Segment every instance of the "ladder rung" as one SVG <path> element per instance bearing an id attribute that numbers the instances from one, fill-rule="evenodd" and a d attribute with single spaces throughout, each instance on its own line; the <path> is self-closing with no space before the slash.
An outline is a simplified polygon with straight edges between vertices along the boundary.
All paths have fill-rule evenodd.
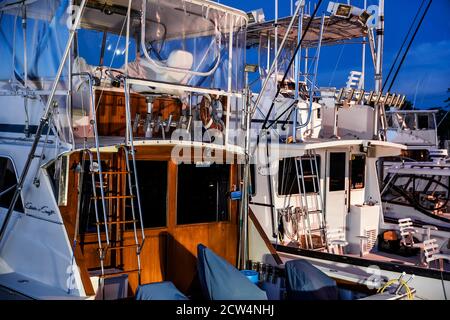
<path id="1" fill-rule="evenodd" d="M 120 195 L 118 196 L 105 196 L 104 199 L 129 199 L 134 198 L 134 196 L 128 195 Z M 96 196 L 98 197 L 91 197 L 91 199 L 96 200 L 100 200 L 103 198 L 100 196 Z"/>
<path id="2" fill-rule="evenodd" d="M 110 225 L 111 224 L 125 224 L 136 223 L 140 221 L 138 220 L 127 220 L 125 221 L 114 221 L 106 222 L 107 223 L 106 224 Z M 104 225 L 105 223 L 105 222 L 100 222 L 96 224 L 100 225 Z"/>
<path id="3" fill-rule="evenodd" d="M 119 250 L 128 248 L 137 247 L 140 245 L 138 244 L 133 244 L 129 245 L 125 245 L 112 247 L 107 247 L 103 250 Z M 99 248 L 98 250 L 100 250 Z"/>
<path id="4" fill-rule="evenodd" d="M 318 176 L 316 175 L 312 174 L 314 175 L 303 175 L 303 178 L 315 178 Z"/>
<path id="5" fill-rule="evenodd" d="M 103 171 L 102 174 L 110 175 L 114 175 L 127 174 L 130 172 L 128 171 Z M 100 174 L 100 172 L 98 171 L 91 171 L 91 174 Z"/>
<path id="6" fill-rule="evenodd" d="M 139 269 L 133 269 L 135 270 L 122 271 L 120 272 L 110 273 L 98 276 L 101 278 L 111 278 L 120 275 L 134 273 L 139 272 Z"/>
<path id="7" fill-rule="evenodd" d="M 308 210 L 307 213 L 310 214 L 315 214 L 322 213 L 322 210 Z"/>

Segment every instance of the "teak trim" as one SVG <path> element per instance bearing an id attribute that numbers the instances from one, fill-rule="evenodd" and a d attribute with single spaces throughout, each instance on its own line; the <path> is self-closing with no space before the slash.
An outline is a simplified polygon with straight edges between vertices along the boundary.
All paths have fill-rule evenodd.
<path id="1" fill-rule="evenodd" d="M 283 263 L 276 250 L 273 246 L 256 217 L 251 209 L 249 207 L 249 217 L 257 230 L 260 236 L 266 245 L 276 263 L 279 265 L 283 264 Z"/>

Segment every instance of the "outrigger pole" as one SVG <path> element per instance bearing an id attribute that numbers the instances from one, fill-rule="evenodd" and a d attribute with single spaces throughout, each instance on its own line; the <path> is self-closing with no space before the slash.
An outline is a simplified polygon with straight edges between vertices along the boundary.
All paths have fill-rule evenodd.
<path id="1" fill-rule="evenodd" d="M 22 172 L 17 184 L 16 185 L 16 189 L 13 196 L 3 224 L 0 230 L 0 245 L 3 238 L 16 203 L 21 193 L 22 188 L 33 160 L 36 156 L 35 153 L 44 129 L 49 123 L 52 111 L 53 101 L 61 75 L 70 52 L 75 33 L 80 23 L 83 12 L 87 1 L 86 0 L 82 0 L 73 25 L 70 31 L 68 40 L 54 81 L 47 102 L 44 113 L 40 120 L 40 122 L 36 131 L 35 137 Z"/>
<path id="2" fill-rule="evenodd" d="M 377 25 L 376 29 L 377 45 L 376 50 L 375 81 L 375 93 L 376 91 L 380 97 L 382 93 L 382 85 L 383 81 L 382 74 L 383 52 L 384 40 L 384 0 L 379 0 L 379 13 Z M 380 112 L 380 108 L 385 106 L 379 105 L 374 105 L 374 110 L 373 133 L 374 139 L 378 139 L 378 120 Z"/>

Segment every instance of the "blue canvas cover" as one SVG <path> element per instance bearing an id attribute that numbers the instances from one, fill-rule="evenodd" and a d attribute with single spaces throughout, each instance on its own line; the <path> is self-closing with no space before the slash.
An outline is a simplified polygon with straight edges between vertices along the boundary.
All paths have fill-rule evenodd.
<path id="1" fill-rule="evenodd" d="M 253 283 L 237 269 L 225 260 L 203 245 L 199 243 L 198 248 L 198 259 L 197 264 L 198 270 L 198 274 L 203 293 L 206 298 L 210 300 L 267 300 L 267 294 Z"/>
<path id="2" fill-rule="evenodd" d="M 336 282 L 306 260 L 298 259 L 289 261 L 285 264 L 286 278 L 286 284 L 287 298 L 290 300 L 338 300 L 338 290 Z"/>
<path id="3" fill-rule="evenodd" d="M 139 286 L 136 293 L 136 300 L 189 300 L 186 296 L 178 290 L 172 282 L 168 281 L 163 281 L 165 282 L 160 282 L 147 284 Z"/>

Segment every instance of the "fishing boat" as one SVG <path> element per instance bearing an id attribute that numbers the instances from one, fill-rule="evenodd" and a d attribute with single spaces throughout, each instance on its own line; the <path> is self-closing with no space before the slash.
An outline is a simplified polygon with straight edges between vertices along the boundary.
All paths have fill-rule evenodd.
<path id="1" fill-rule="evenodd" d="M 436 120 L 437 110 L 407 110 L 395 109 L 387 112 L 388 127 L 386 136 L 389 141 L 401 143 L 406 146 L 399 157 L 380 158 L 379 169 L 379 174 L 382 179 L 382 200 L 385 222 L 395 224 L 400 219 L 409 218 L 417 229 L 436 239 L 442 251 L 446 254 L 450 253 L 449 241 L 450 237 L 450 219 L 448 203 L 449 197 L 449 167 L 447 150 L 439 148 L 439 142 L 437 132 L 438 124 Z"/>
<path id="2" fill-rule="evenodd" d="M 417 299 L 445 299 L 450 288 L 448 245 L 448 235 L 427 225 L 421 228 L 410 219 L 416 217 L 409 211 L 388 220 L 391 203 L 387 203 L 378 172 L 381 161 L 401 156 L 410 149 L 403 139 L 393 139 L 392 122 L 395 110 L 400 110 L 406 100 L 403 94 L 382 92 L 383 33 L 384 29 L 384 1 L 379 1 L 374 14 L 352 5 L 330 2 L 325 13 L 320 16 L 306 5 L 297 9 L 294 16 L 249 24 L 247 36 L 249 45 L 257 48 L 260 65 L 261 91 L 253 96 L 253 109 L 252 128 L 257 130 L 251 153 L 255 160 L 249 167 L 251 198 L 249 202 L 248 257 L 249 261 L 277 266 L 299 258 L 306 259 L 336 281 L 354 288 L 361 286 L 380 286 L 390 279 L 403 279 L 408 273 L 411 286 L 415 287 Z M 351 72 L 345 88 L 320 87 L 317 80 L 318 66 L 322 50 L 331 45 L 337 46 L 357 43 L 362 44 L 363 63 Z M 364 90 L 365 44 L 369 44 L 374 67 L 375 87 L 373 91 Z M 429 133 L 424 129 L 421 136 Z M 433 137 L 425 140 L 434 142 Z M 435 182 L 442 187 L 446 184 Z M 427 117 L 433 113 L 423 113 Z M 390 108 L 392 113 L 385 112 Z"/>
<path id="3" fill-rule="evenodd" d="M 229 195 L 239 186 L 238 159 L 244 155 L 244 141 L 235 133 L 240 128 L 245 136 L 244 100 L 244 80 L 245 34 L 248 18 L 244 12 L 210 1 L 186 0 L 152 1 L 62 1 L 0 1 L 0 55 L 4 62 L 0 72 L 0 98 L 3 108 L 0 117 L 0 197 L 0 290 L 2 298 L 63 299 L 120 299 L 134 296 L 139 285 L 170 280 L 182 292 L 188 292 L 196 272 L 197 244 L 202 243 L 233 264 L 237 258 L 238 203 Z"/>
<path id="4" fill-rule="evenodd" d="M 250 92 L 249 75 L 259 68 L 246 63 L 246 49 L 255 45 L 266 25 L 259 17 L 211 1 L 195 0 L 131 0 L 97 1 L 4 0 L 0 2 L 0 53 L 5 62 L 0 71 L 0 97 L 3 107 L 0 116 L 0 299 L 226 299 L 264 300 L 269 299 L 371 299 L 394 300 L 411 298 L 421 287 L 415 277 L 413 285 L 401 277 L 395 281 L 379 280 L 380 288 L 365 286 L 370 282 L 346 275 L 358 268 L 348 260 L 350 256 L 334 255 L 304 247 L 316 245 L 318 237 L 307 231 L 304 238 L 291 232 L 294 245 L 278 245 L 279 238 L 287 239 L 275 225 L 281 216 L 286 232 L 292 220 L 287 204 L 292 201 L 302 208 L 301 201 L 309 199 L 303 194 L 285 196 L 282 205 L 274 197 L 271 181 L 276 182 L 271 164 L 281 161 L 286 171 L 291 160 L 306 171 L 301 174 L 282 176 L 298 182 L 316 177 L 331 163 L 338 165 L 326 174 L 334 186 L 327 199 L 336 202 L 335 221 L 318 208 L 327 223 L 344 224 L 345 208 L 352 205 L 372 218 L 380 217 L 379 190 L 374 174 L 376 157 L 398 155 L 404 146 L 379 139 L 378 114 L 383 114 L 383 105 L 402 105 L 403 97 L 345 88 L 337 96 L 335 89 L 317 90 L 315 78 L 306 77 L 303 84 L 294 76 L 294 87 L 305 89 L 300 100 L 299 90 L 281 86 L 285 96 L 280 101 L 295 106 L 292 123 L 283 118 L 282 109 L 277 107 L 274 128 L 282 135 L 260 138 L 259 131 L 273 118 L 260 116 L 271 113 L 260 109 L 258 99 L 263 103 L 272 102 L 270 95 L 264 97 L 270 79 L 279 79 L 267 69 L 266 82 L 259 95 Z M 322 42 L 336 43 L 371 36 L 367 31 L 368 12 L 354 7 L 330 3 L 331 15 L 306 14 L 304 3 L 299 1 L 284 35 L 294 35 L 290 41 L 316 48 L 315 75 Z M 360 194 L 353 193 L 350 203 L 341 184 L 349 181 L 348 162 L 352 158 L 354 165 L 350 166 L 359 180 L 352 180 Z M 368 137 L 358 136 L 348 123 L 355 114 L 365 122 Z M 261 166 L 264 157 L 253 157 L 254 150 L 263 155 L 273 148 L 280 154 L 275 160 Z M 311 39 L 298 40 L 295 20 Z M 357 232 L 364 228 L 372 235 L 375 223 L 363 221 Z M 318 287 L 299 286 L 298 278 L 313 280 Z M 322 188 L 323 182 L 314 178 L 307 188 Z M 338 269 L 334 259 L 344 259 L 346 273 Z M 295 124 L 305 116 L 309 118 L 299 130 Z M 303 155 L 310 166 L 308 175 L 305 163 L 296 160 Z M 351 139 L 335 139 L 348 133 L 357 135 Z M 305 252 L 326 255 L 315 260 Z M 398 271 L 387 273 L 383 270 L 383 276 L 397 277 Z M 370 172 L 361 181 L 361 169 Z M 318 234 L 327 230 L 321 221 Z M 279 55 L 283 46 L 282 41 L 275 51 Z M 327 269 L 319 264 L 332 262 Z M 256 180 L 250 189 L 251 176 Z"/>

